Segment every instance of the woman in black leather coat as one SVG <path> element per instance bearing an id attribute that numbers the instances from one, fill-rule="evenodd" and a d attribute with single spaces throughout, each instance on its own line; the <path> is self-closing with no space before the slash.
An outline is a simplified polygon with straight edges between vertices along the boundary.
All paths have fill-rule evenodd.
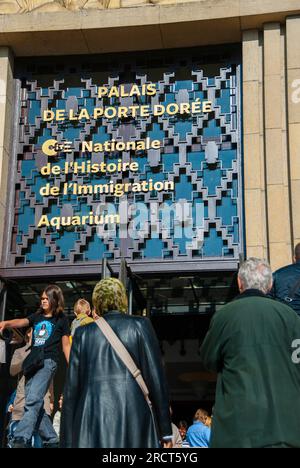
<path id="1" fill-rule="evenodd" d="M 113 448 L 154 448 L 159 446 L 159 440 L 172 435 L 167 387 L 158 342 L 150 321 L 144 317 L 126 315 L 127 303 L 125 288 L 117 279 L 110 278 L 98 282 L 93 293 L 93 302 L 97 316 L 104 315 L 106 320 L 126 347 L 141 372 L 149 391 L 157 424 L 156 432 L 150 411 L 140 387 L 95 323 L 77 329 L 72 346 L 69 366 L 64 394 L 61 429 L 61 447 Z"/>

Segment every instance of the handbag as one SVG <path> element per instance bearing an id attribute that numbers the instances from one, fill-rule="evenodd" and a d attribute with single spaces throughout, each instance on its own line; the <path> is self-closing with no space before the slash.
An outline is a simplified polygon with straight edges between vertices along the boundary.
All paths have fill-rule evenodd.
<path id="1" fill-rule="evenodd" d="M 160 438 L 158 435 L 157 425 L 153 411 L 152 405 L 151 401 L 149 397 L 149 391 L 145 382 L 143 378 L 140 369 L 136 365 L 134 361 L 124 345 L 107 322 L 103 317 L 100 317 L 95 320 L 95 322 L 122 361 L 133 376 L 143 393 L 145 399 L 148 405 L 153 423 L 155 429 L 158 442 Z"/>
<path id="2" fill-rule="evenodd" d="M 22 366 L 22 370 L 25 377 L 31 377 L 39 370 L 44 367 L 44 347 L 33 347 L 28 355 L 23 362 Z"/>

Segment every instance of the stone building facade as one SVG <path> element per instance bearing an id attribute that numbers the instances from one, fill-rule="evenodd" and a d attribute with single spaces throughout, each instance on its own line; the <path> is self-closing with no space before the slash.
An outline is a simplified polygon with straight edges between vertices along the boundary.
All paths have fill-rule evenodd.
<path id="1" fill-rule="evenodd" d="M 0 244 L 2 250 L 7 206 L 7 195 L 12 188 L 10 184 L 12 141 L 14 118 L 14 88 L 13 84 L 14 64 L 20 57 L 103 54 L 213 45 L 240 43 L 242 48 L 242 94 L 245 246 L 247 256 L 261 256 L 269 258 L 274 269 L 291 262 L 293 245 L 300 241 L 300 212 L 297 204 L 300 197 L 300 0 L 198 0 L 192 1 L 152 0 L 52 0 L 0 0 Z"/>
<path id="2" fill-rule="evenodd" d="M 92 291 L 101 274 L 101 261 L 104 256 L 116 264 L 112 268 L 125 284 L 128 271 L 120 261 L 122 249 L 128 253 L 127 261 L 136 275 L 128 289 L 133 313 L 149 314 L 160 341 L 169 381 L 172 402 L 191 404 L 174 408 L 178 419 L 185 419 L 199 405 L 214 404 L 215 379 L 199 367 L 199 347 L 208 328 L 211 315 L 236 293 L 235 271 L 242 256 L 268 257 L 274 270 L 292 261 L 293 246 L 300 241 L 300 83 L 300 0 L 0 0 L 0 320 L 21 317 L 37 309 L 42 290 L 48 282 L 58 282 L 64 293 L 67 313 L 72 320 L 74 303 L 80 296 L 91 300 Z M 106 122 L 63 127 L 55 123 L 41 123 L 41 111 L 62 101 L 66 109 L 75 109 L 87 102 L 99 103 L 95 91 L 95 83 L 101 79 L 102 63 L 112 84 L 119 69 L 136 86 L 146 82 L 149 62 L 153 68 L 149 75 L 159 88 L 158 96 L 146 96 L 151 103 L 182 103 L 200 96 L 214 101 L 213 117 L 185 118 L 176 123 L 171 118 L 141 119 L 136 126 L 135 139 L 158 138 L 165 132 L 165 146 L 159 155 L 155 149 L 145 156 L 148 171 L 142 170 L 142 177 L 155 175 L 158 185 L 164 179 L 178 185 L 178 198 L 193 196 L 205 204 L 204 248 L 196 244 L 194 255 L 186 253 L 184 243 L 174 237 L 134 241 L 128 246 L 126 240 L 97 242 L 91 227 L 59 230 L 37 229 L 37 218 L 42 212 L 55 214 L 61 205 L 42 200 L 39 192 L 42 181 L 36 174 L 46 157 L 40 151 L 45 138 L 80 136 L 100 134 L 98 142 L 103 137 L 101 124 L 110 139 L 128 137 L 128 131 Z M 9 382 L 7 366 L 0 366 L 0 439 L 6 406 L 5 399 L 14 388 Z M 96 81 L 88 80 L 79 88 L 77 78 L 70 95 L 67 85 L 60 87 L 62 73 L 82 77 L 88 61 Z M 34 71 L 38 68 L 46 71 L 40 83 L 35 83 Z M 198 64 L 209 65 L 211 74 L 205 75 Z M 62 392 L 64 376 L 59 376 L 57 395 Z M 170 64 L 178 75 L 177 83 L 169 68 Z M 77 149 L 71 157 L 75 160 L 81 157 Z M 85 203 L 73 203 L 79 211 Z M 151 202 L 151 195 L 145 193 L 144 199 Z M 72 207 L 62 207 L 67 215 Z M 155 198 L 162 201 L 164 196 L 159 193 Z M 131 101 L 126 97 L 122 106 Z"/>

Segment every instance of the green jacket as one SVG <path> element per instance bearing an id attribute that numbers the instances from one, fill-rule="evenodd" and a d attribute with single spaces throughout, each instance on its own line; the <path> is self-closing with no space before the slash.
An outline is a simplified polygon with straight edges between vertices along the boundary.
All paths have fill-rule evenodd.
<path id="1" fill-rule="evenodd" d="M 201 359 L 207 369 L 218 372 L 211 441 L 211 447 L 234 447 L 247 448 L 275 446 L 288 446 L 300 448 L 300 379 L 299 348 L 293 340 L 300 340 L 300 318 L 290 307 L 267 297 L 256 290 L 248 290 L 232 302 L 226 305 L 215 314 L 201 349 Z"/>

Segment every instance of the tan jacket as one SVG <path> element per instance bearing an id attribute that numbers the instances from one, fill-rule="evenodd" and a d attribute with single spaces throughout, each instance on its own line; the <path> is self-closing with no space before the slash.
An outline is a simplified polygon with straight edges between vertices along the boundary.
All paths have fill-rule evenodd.
<path id="1" fill-rule="evenodd" d="M 175 424 L 173 423 L 171 423 L 172 427 L 172 438 L 173 448 L 181 448 L 182 446 L 182 439 L 179 430 Z"/>
<path id="2" fill-rule="evenodd" d="M 16 396 L 13 404 L 12 421 L 18 421 L 22 419 L 24 413 L 25 397 L 25 378 L 22 373 L 22 364 L 24 360 L 30 351 L 28 343 L 21 348 L 18 348 L 14 353 L 11 362 L 10 369 L 10 373 L 13 377 L 18 375 L 18 383 L 17 387 Z M 53 403 L 54 398 L 53 385 L 53 381 L 44 399 L 44 407 L 46 414 L 51 415 L 50 403 Z"/>

